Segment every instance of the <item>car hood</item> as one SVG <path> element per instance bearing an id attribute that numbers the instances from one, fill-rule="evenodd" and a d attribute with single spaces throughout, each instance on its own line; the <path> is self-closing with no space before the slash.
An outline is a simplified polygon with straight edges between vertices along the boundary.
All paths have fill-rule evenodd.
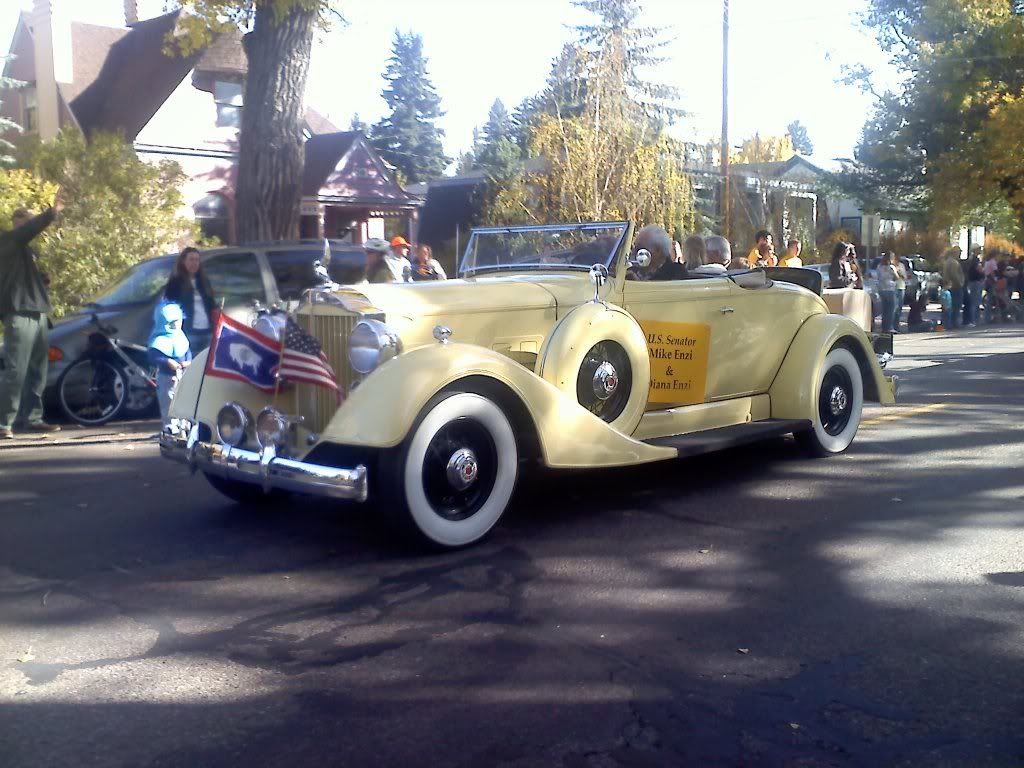
<path id="1" fill-rule="evenodd" d="M 524 275 L 410 283 L 368 284 L 355 286 L 352 290 L 365 297 L 369 303 L 389 316 L 398 315 L 413 318 L 440 317 L 513 310 L 554 309 L 561 303 L 579 303 L 594 292 L 584 275 L 522 276 Z"/>
<path id="2" fill-rule="evenodd" d="M 548 275 L 520 275 L 397 284 L 364 284 L 343 289 L 340 294 L 348 307 L 360 312 L 385 314 L 387 324 L 397 331 L 407 348 L 433 342 L 433 328 L 441 324 L 453 330 L 453 340 L 504 349 L 536 351 L 558 318 L 568 307 L 577 305 L 592 297 L 594 291 L 585 274 L 559 274 Z"/>

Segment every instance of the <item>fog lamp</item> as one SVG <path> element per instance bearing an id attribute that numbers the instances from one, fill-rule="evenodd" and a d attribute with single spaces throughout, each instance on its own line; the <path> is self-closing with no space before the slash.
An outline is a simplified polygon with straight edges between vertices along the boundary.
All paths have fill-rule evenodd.
<path id="1" fill-rule="evenodd" d="M 262 409 L 256 420 L 256 434 L 259 445 L 263 448 L 272 447 L 276 449 L 281 449 L 287 445 L 287 440 L 289 423 L 284 415 L 272 407 Z"/>

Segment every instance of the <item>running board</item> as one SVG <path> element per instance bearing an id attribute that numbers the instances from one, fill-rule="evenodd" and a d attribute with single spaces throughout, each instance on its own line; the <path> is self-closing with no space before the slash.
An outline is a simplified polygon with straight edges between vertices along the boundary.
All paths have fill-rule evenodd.
<path id="1" fill-rule="evenodd" d="M 688 457 L 722 450 L 812 428 L 812 422 L 808 420 L 767 419 L 765 420 L 659 438 L 653 438 L 641 441 L 649 445 L 677 449 L 679 457 Z"/>

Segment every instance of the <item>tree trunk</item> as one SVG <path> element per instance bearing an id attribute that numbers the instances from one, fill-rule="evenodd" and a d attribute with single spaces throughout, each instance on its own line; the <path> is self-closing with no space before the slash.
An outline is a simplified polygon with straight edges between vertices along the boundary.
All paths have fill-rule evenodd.
<path id="1" fill-rule="evenodd" d="M 297 238 L 299 230 L 299 209 L 304 159 L 301 121 L 316 14 L 315 10 L 297 4 L 276 16 L 270 3 L 257 4 L 253 28 L 244 38 L 248 67 L 241 124 L 236 202 L 236 232 L 239 243 Z"/>

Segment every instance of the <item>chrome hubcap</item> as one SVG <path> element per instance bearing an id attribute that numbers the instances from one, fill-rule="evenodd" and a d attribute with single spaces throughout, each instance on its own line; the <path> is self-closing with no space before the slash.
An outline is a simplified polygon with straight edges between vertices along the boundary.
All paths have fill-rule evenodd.
<path id="1" fill-rule="evenodd" d="M 608 400 L 618 390 L 619 378 L 614 366 L 609 362 L 605 361 L 599 366 L 595 372 L 593 380 L 593 390 L 596 397 L 602 401 Z"/>
<path id="2" fill-rule="evenodd" d="M 837 416 L 847 409 L 848 403 L 848 396 L 843 388 L 837 386 L 832 389 L 829 403 L 832 414 Z"/>
<path id="3" fill-rule="evenodd" d="M 454 490 L 463 491 L 469 488 L 477 479 L 479 472 L 479 466 L 475 455 L 471 449 L 463 448 L 455 452 L 449 460 L 447 467 L 447 479 Z"/>

